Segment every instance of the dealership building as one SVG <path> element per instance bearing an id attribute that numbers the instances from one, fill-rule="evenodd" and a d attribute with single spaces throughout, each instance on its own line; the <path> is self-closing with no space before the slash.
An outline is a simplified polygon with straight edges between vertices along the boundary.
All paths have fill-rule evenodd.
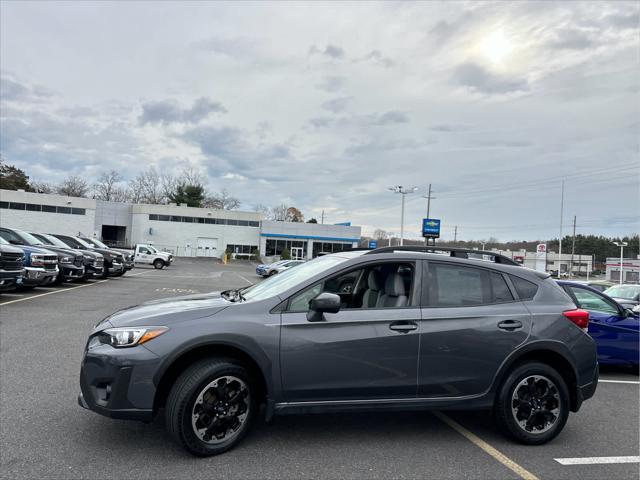
<path id="1" fill-rule="evenodd" d="M 0 190 L 0 226 L 33 232 L 92 236 L 114 246 L 129 246 L 139 243 L 148 243 L 179 256 L 197 257 L 202 256 L 220 258 L 228 248 L 238 257 L 245 256 L 257 249 L 262 257 L 278 258 L 286 247 L 294 258 L 309 259 L 324 253 L 339 251 L 356 247 L 360 238 L 361 228 L 347 224 L 337 225 L 266 221 L 261 213 L 255 212 L 188 207 L 184 205 L 155 205 L 109 202 L 85 198 L 7 190 Z"/>

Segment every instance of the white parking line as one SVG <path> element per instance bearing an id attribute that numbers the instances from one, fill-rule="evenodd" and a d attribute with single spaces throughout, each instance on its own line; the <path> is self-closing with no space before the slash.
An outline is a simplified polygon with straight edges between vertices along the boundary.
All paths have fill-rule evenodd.
<path id="1" fill-rule="evenodd" d="M 640 463 L 640 456 L 619 456 L 615 457 L 592 457 L 570 458 L 554 458 L 555 461 L 563 465 L 580 465 L 603 464 L 617 464 L 636 463 Z"/>
<path id="2" fill-rule="evenodd" d="M 243 276 L 235 272 L 234 272 L 237 276 L 251 285 L 253 285 L 254 282 L 253 282 L 249 280 Z"/>
<path id="3" fill-rule="evenodd" d="M 442 421 L 462 435 L 493 458 L 511 470 L 524 480 L 540 480 L 536 476 L 499 451 L 452 419 L 438 411 L 433 412 L 433 414 Z"/>
<path id="4" fill-rule="evenodd" d="M 95 285 L 109 281 L 107 279 L 99 281 L 89 284 L 82 285 L 70 288 L 62 289 L 41 294 L 29 296 L 29 297 L 13 300 L 8 302 L 0 303 L 0 307 L 5 306 L 10 304 L 24 301 L 44 296 L 55 294 L 62 293 L 81 288 L 89 287 Z"/>
<path id="5" fill-rule="evenodd" d="M 640 384 L 640 381 L 619 380 L 611 380 L 601 379 L 597 382 L 602 383 L 609 383 L 628 384 Z"/>

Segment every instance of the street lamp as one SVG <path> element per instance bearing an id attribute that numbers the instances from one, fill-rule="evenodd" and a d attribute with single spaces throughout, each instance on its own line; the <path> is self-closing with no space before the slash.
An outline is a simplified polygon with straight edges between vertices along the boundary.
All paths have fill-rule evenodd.
<path id="1" fill-rule="evenodd" d="M 619 279 L 619 284 L 622 285 L 623 283 L 623 251 L 624 247 L 628 246 L 628 242 L 613 242 L 615 245 L 620 247 L 620 267 L 619 274 L 620 272 Z"/>
<path id="2" fill-rule="evenodd" d="M 387 188 L 392 192 L 401 194 L 402 201 L 401 204 L 401 220 L 400 241 L 400 245 L 403 246 L 404 226 L 404 214 L 405 196 L 414 192 L 417 191 L 417 187 L 406 188 L 400 185 L 395 186 Z"/>

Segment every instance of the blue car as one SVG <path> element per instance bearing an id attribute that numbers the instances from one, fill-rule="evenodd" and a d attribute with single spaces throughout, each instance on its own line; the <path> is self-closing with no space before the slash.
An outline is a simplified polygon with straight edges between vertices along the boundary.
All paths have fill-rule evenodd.
<path id="1" fill-rule="evenodd" d="M 559 280 L 557 282 L 575 302 L 577 306 L 588 311 L 590 315 L 588 333 L 596 342 L 597 346 L 598 360 L 600 364 L 633 366 L 638 369 L 639 357 L 640 317 L 630 310 L 626 309 L 611 298 L 599 291 L 586 285 L 576 282 Z"/>

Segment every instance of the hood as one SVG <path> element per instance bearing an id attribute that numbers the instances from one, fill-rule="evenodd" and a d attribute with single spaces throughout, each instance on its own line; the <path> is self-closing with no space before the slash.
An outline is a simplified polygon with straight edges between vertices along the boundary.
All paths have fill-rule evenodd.
<path id="1" fill-rule="evenodd" d="M 79 251 L 71 249 L 66 249 L 61 247 L 45 245 L 38 246 L 47 250 L 48 250 L 57 254 L 59 258 L 66 256 L 69 256 L 75 259 L 77 258 L 81 258 L 83 254 Z"/>
<path id="2" fill-rule="evenodd" d="M 103 324 L 108 321 L 113 327 L 132 326 L 155 325 L 167 326 L 194 319 L 214 315 L 232 304 L 222 298 L 219 291 L 205 294 L 198 294 L 151 301 L 121 310 L 108 317 L 99 324 L 96 329 L 108 328 Z"/>
<path id="3" fill-rule="evenodd" d="M 22 249 L 25 253 L 32 254 L 42 254 L 57 255 L 56 253 L 45 248 L 41 247 L 37 247 L 26 245 L 20 245 L 18 248 Z"/>

